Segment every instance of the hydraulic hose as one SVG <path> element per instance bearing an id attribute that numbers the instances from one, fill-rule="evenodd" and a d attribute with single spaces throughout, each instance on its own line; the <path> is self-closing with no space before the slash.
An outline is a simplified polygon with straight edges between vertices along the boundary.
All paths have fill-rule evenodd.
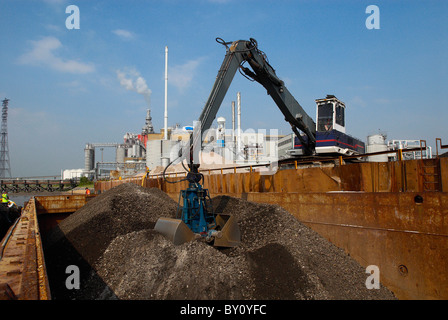
<path id="1" fill-rule="evenodd" d="M 183 181 L 187 181 L 189 179 L 185 178 L 175 181 L 171 181 L 167 180 L 165 173 L 169 166 L 170 166 L 177 160 L 182 156 L 179 156 L 168 164 L 165 168 L 162 174 L 164 181 L 168 183 L 178 183 Z M 182 166 L 184 166 L 183 164 L 183 160 L 182 162 Z"/>

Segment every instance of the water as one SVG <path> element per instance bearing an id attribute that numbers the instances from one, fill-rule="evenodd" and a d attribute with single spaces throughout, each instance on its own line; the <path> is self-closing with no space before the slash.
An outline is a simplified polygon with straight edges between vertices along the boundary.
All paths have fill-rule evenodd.
<path id="1" fill-rule="evenodd" d="M 33 195 L 13 195 L 9 194 L 10 201 L 11 200 L 15 202 L 21 203 L 22 202 L 28 201 Z"/>
<path id="2" fill-rule="evenodd" d="M 47 194 L 41 193 L 28 193 L 30 194 L 22 193 L 17 193 L 19 194 L 12 193 L 8 193 L 9 197 L 9 199 L 16 203 L 19 207 L 20 206 L 24 207 L 24 204 L 32 198 L 30 197 L 40 196 L 58 195 L 61 193 L 56 192 L 53 192 L 49 193 L 45 193 Z"/>
<path id="3" fill-rule="evenodd" d="M 30 194 L 28 195 L 19 195 L 9 194 L 9 198 L 19 206 L 22 206 L 23 208 L 25 201 L 26 203 L 29 199 L 35 195 Z"/>

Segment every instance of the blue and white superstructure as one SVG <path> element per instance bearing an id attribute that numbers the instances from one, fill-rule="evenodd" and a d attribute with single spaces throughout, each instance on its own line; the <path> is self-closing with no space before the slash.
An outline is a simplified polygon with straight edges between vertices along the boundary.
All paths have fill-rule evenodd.
<path id="1" fill-rule="evenodd" d="M 317 155 L 353 155 L 365 153 L 365 142 L 346 134 L 345 109 L 345 104 L 333 95 L 327 95 L 325 99 L 316 99 L 316 151 Z M 296 156 L 303 155 L 303 151 L 301 141 L 296 137 L 294 137 L 294 147 L 288 152 L 290 156 Z M 303 138 L 307 141 L 307 137 L 304 134 Z"/>

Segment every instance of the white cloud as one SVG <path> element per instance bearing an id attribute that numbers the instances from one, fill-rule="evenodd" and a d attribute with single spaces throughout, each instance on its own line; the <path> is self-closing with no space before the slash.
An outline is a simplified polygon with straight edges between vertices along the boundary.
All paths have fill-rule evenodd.
<path id="1" fill-rule="evenodd" d="M 32 49 L 28 52 L 19 57 L 18 62 L 27 65 L 34 65 L 48 67 L 54 70 L 62 72 L 83 74 L 93 72 L 95 68 L 91 63 L 87 64 L 79 61 L 66 59 L 60 57 L 55 54 L 56 50 L 61 48 L 62 46 L 61 42 L 56 37 L 49 36 L 36 41 L 31 41 Z"/>
<path id="2" fill-rule="evenodd" d="M 62 30 L 61 26 L 56 25 L 52 24 L 49 24 L 45 25 L 45 27 L 48 31 L 55 32 L 61 32 Z"/>
<path id="3" fill-rule="evenodd" d="M 173 85 L 182 91 L 188 87 L 192 81 L 195 74 L 196 70 L 203 59 L 202 57 L 197 59 L 188 61 L 184 64 L 175 66 L 169 68 L 168 77 L 169 84 Z"/>
<path id="4" fill-rule="evenodd" d="M 113 30 L 112 32 L 119 37 L 124 40 L 131 40 L 135 38 L 135 34 L 127 30 L 121 29 L 115 29 L 117 30 Z"/>

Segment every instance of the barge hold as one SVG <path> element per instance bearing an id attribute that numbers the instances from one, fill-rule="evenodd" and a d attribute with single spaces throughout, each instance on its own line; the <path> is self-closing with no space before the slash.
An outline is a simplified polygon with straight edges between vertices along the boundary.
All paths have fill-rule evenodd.
<path id="1" fill-rule="evenodd" d="M 238 222 L 243 235 L 237 247 L 218 249 L 203 238 L 177 245 L 156 230 L 155 226 L 160 217 L 174 217 L 178 203 L 158 188 L 146 188 L 130 183 L 124 183 L 100 195 L 60 223 L 58 228 L 51 231 L 45 242 L 46 261 L 54 300 L 138 299 L 147 300 L 185 299 L 190 300 L 247 300 L 282 299 L 291 300 L 314 299 L 363 299 L 387 300 L 394 299 L 393 294 L 383 286 L 378 290 L 368 290 L 365 285 L 365 270 L 342 250 L 338 248 L 309 228 L 305 226 L 283 209 L 276 205 L 260 204 L 226 196 L 213 198 L 214 212 L 229 212 Z M 78 290 L 70 290 L 65 286 L 67 275 L 64 271 L 68 265 L 79 267 L 80 285 Z M 278 269 L 279 260 L 283 267 Z"/>

